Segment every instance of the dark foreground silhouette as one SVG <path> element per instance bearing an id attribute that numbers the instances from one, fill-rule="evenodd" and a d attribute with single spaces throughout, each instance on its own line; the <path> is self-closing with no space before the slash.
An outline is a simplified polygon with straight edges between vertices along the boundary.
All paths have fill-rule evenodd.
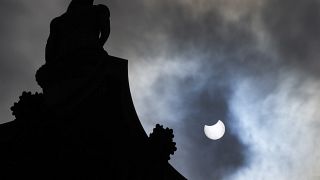
<path id="1" fill-rule="evenodd" d="M 109 9 L 103 5 L 93 5 L 93 0 L 73 0 L 66 13 L 51 22 L 50 33 L 46 48 L 46 63 L 37 71 L 36 80 L 43 90 L 43 93 L 36 93 L 24 92 L 17 103 L 11 108 L 16 120 L 0 125 L 0 151 L 1 155 L 0 166 L 0 179 L 95 179 L 128 180 L 178 180 L 186 179 L 167 162 L 176 149 L 173 139 L 173 130 L 157 125 L 149 138 L 140 123 L 132 102 L 128 79 L 128 64 L 126 60 L 108 55 L 103 46 L 110 34 L 109 17 Z"/>

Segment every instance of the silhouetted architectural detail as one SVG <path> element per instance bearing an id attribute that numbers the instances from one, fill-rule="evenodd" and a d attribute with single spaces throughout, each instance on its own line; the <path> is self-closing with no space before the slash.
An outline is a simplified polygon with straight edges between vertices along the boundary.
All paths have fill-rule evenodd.
<path id="1" fill-rule="evenodd" d="M 13 104 L 15 105 L 11 107 L 12 114 L 18 119 L 25 118 L 34 118 L 35 115 L 45 114 L 44 103 L 43 94 L 41 93 L 37 93 L 33 94 L 30 92 L 23 92 L 21 96 L 19 98 L 19 102 Z"/>
<path id="2" fill-rule="evenodd" d="M 170 155 L 173 155 L 174 153 L 177 149 L 175 145 L 177 144 L 173 141 L 174 136 L 173 131 L 173 130 L 168 128 L 164 129 L 162 125 L 157 124 L 153 131 L 150 135 L 149 137 L 151 146 L 154 151 L 152 152 L 156 152 L 157 156 L 164 160 L 170 160 Z"/>
<path id="3" fill-rule="evenodd" d="M 2 168 L 0 179 L 83 179 L 142 180 L 177 180 L 186 179 L 167 162 L 176 149 L 173 139 L 173 130 L 157 125 L 150 137 L 146 135 L 137 115 L 132 101 L 128 79 L 128 64 L 127 60 L 111 56 L 102 48 L 110 33 L 109 16 L 109 9 L 103 5 L 93 5 L 93 0 L 73 0 L 70 4 L 67 12 L 53 20 L 50 27 L 50 34 L 46 48 L 46 63 L 36 72 L 36 80 L 43 90 L 43 93 L 24 92 L 17 103 L 11 108 L 12 112 L 16 119 L 11 122 L 0 125 L 0 152 L 3 157 L 0 162 Z"/>

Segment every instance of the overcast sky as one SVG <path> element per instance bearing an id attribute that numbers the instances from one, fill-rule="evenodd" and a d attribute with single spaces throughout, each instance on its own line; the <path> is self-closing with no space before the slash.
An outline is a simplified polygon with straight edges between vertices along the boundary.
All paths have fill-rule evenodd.
<path id="1" fill-rule="evenodd" d="M 101 0 L 96 2 L 108 5 L 111 12 L 111 36 L 105 47 L 110 54 L 128 59 L 131 90 L 136 109 L 147 133 L 151 132 L 153 127 L 157 122 L 173 128 L 178 149 L 171 162 L 183 175 L 192 180 L 268 180 L 272 179 L 283 180 L 318 180 L 320 176 L 320 110 L 320 59 L 320 1 L 314 0 L 166 0 L 133 0 L 127 1 Z M 0 122 L 6 122 L 14 119 L 9 109 L 23 91 L 40 91 L 34 77 L 36 71 L 44 62 L 44 50 L 49 31 L 49 21 L 66 10 L 69 0 L 0 0 Z M 220 141 L 208 140 L 203 133 L 203 126 L 215 124 L 220 119 L 226 123 L 226 134 Z"/>

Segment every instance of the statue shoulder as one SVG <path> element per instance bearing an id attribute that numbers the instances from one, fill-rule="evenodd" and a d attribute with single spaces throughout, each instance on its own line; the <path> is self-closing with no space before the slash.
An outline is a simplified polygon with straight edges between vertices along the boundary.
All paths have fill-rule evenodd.
<path id="1" fill-rule="evenodd" d="M 61 16 L 54 18 L 50 23 L 50 28 L 53 29 L 57 28 L 59 25 L 61 21 L 62 17 L 63 16 Z"/>
<path id="2" fill-rule="evenodd" d="M 110 16 L 110 11 L 109 9 L 106 5 L 100 4 L 96 5 L 94 5 L 94 9 L 95 8 L 99 15 L 109 18 Z"/>

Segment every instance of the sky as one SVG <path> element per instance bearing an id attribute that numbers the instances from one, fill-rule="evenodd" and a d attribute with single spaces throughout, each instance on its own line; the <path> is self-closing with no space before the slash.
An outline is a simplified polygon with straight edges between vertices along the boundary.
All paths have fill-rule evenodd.
<path id="1" fill-rule="evenodd" d="M 193 180 L 268 180 L 272 179 L 283 180 L 318 180 L 320 176 L 320 143 L 319 139 L 320 133 L 320 64 L 320 1 L 314 0 L 158 0 L 132 0 L 128 1 L 98 0 L 94 3 L 102 3 L 109 6 L 111 13 L 111 35 L 105 47 L 109 54 L 128 59 L 130 84 L 135 107 L 146 132 L 150 133 L 155 124 L 160 123 L 167 127 L 173 128 L 178 149 L 170 161 L 173 166 L 187 178 Z M 35 72 L 44 62 L 44 50 L 49 31 L 50 20 L 66 11 L 69 0 L 0 0 L 0 123 L 14 120 L 9 109 L 23 91 L 41 91 L 35 81 Z M 221 119 L 226 125 L 226 134 L 221 140 L 213 141 L 206 138 L 203 132 L 204 125 L 214 124 Z"/>

